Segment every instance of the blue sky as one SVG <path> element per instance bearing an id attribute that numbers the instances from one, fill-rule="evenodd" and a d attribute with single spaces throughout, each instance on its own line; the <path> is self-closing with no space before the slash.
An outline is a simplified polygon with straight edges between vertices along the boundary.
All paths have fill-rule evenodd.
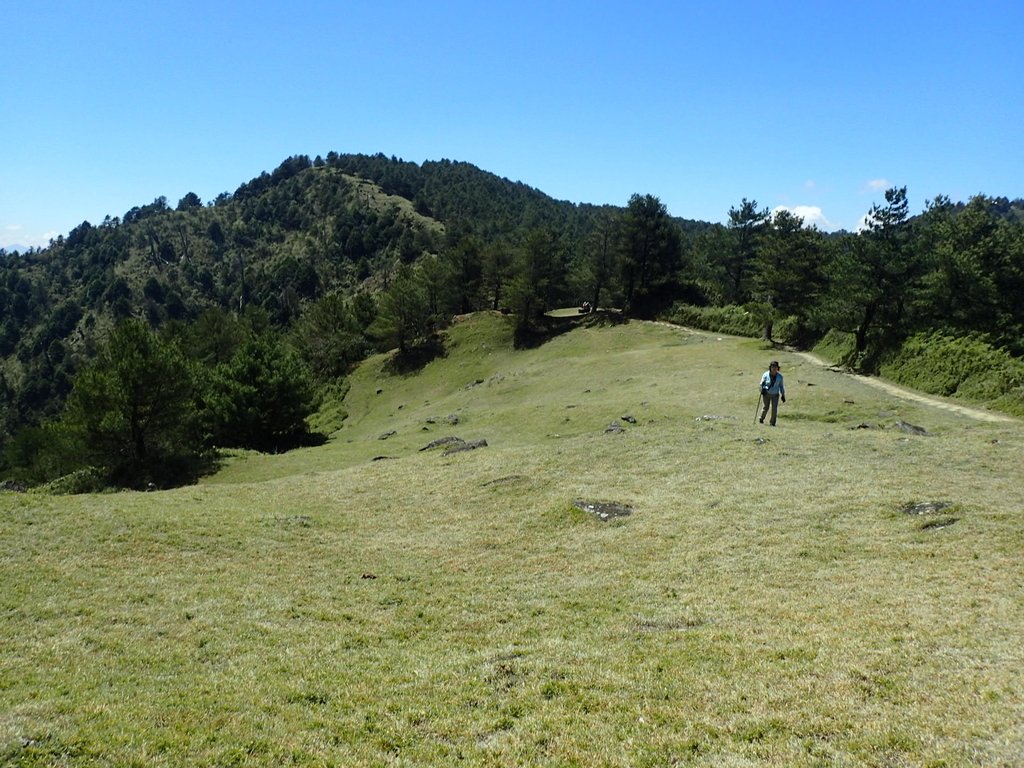
<path id="1" fill-rule="evenodd" d="M 41 245 L 86 220 L 95 224 L 164 195 L 172 205 L 191 190 L 207 202 L 296 154 L 383 153 L 419 163 L 444 158 L 465 161 L 567 201 L 624 205 L 633 193 L 657 195 L 674 216 L 721 222 L 743 198 L 801 210 L 822 229 L 853 228 L 888 186 L 907 186 L 912 213 L 940 193 L 960 201 L 976 194 L 1024 198 L 1024 4 L 1016 0 L 961 2 L 726 2 L 534 2 L 439 2 L 395 0 L 134 3 L 10 0 L 0 18 L 5 43 L 0 68 L 0 247 Z"/>

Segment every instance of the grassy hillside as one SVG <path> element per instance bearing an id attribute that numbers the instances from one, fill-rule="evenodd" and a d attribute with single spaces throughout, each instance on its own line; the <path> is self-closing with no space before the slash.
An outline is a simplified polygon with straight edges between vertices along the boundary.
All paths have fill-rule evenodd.
<path id="1" fill-rule="evenodd" d="M 240 454 L 203 485 L 171 491 L 58 498 L 0 493 L 0 763 L 7 765 L 736 765 L 1016 765 L 1024 761 L 1024 601 L 1021 590 L 1024 431 L 1019 423 L 986 423 L 889 395 L 799 357 L 765 351 L 752 342 L 642 323 L 581 327 L 535 350 L 514 352 L 504 318 L 477 314 L 452 326 L 448 354 L 413 375 L 390 375 L 384 358 L 371 359 L 354 377 L 346 402 L 349 418 L 325 446 L 278 456 Z M 758 379 L 770 355 L 781 359 L 789 396 L 776 429 L 753 424 Z M 573 506 L 575 499 L 629 504 L 632 515 L 604 523 Z M 487 440 L 487 447 L 450 455 L 421 447 L 445 436 Z M 902 510 L 922 502 L 949 502 L 941 511 L 909 514 Z M 924 427 L 928 436 L 901 432 L 900 421 Z"/>

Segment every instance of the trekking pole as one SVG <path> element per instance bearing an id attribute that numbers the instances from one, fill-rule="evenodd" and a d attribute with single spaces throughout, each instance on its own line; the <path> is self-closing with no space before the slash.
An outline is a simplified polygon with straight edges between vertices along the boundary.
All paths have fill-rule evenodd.
<path id="1" fill-rule="evenodd" d="M 757 402 L 755 409 L 754 418 L 754 423 L 756 426 L 758 419 L 758 411 L 760 410 L 762 403 L 763 394 L 759 391 Z"/>

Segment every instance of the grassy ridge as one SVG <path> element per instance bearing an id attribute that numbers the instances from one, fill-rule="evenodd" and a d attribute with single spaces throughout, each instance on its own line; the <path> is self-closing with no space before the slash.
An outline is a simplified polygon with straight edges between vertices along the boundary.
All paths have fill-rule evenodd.
<path id="1" fill-rule="evenodd" d="M 512 352 L 503 319 L 481 314 L 453 327 L 448 356 L 412 376 L 389 376 L 383 359 L 371 360 L 354 378 L 345 404 L 350 418 L 326 446 L 279 456 L 239 455 L 207 484 L 168 492 L 68 497 L 0 494 L 0 763 L 16 765 L 440 765 L 459 761 L 471 765 L 1014 765 L 1024 759 L 1021 571 L 1024 437 L 1019 424 L 985 424 L 881 395 L 853 379 L 783 356 L 789 398 L 776 429 L 752 425 L 757 381 L 769 354 L 752 343 L 646 324 L 580 328 L 533 351 Z M 602 524 L 571 506 L 577 497 L 630 503 L 633 516 Z M 489 447 L 448 457 L 419 448 L 444 435 L 486 439 Z M 903 506 L 928 499 L 954 502 L 937 515 L 906 516 Z M 898 419 L 927 427 L 930 437 L 909 436 L 894 427 Z M 604 434 L 609 421 L 634 415 L 622 434 Z"/>

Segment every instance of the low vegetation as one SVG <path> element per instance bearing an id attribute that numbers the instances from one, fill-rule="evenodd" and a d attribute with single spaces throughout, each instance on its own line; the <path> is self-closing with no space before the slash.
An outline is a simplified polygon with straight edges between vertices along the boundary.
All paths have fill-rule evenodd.
<path id="1" fill-rule="evenodd" d="M 959 337 L 938 333 L 913 336 L 882 365 L 882 374 L 897 382 L 926 392 L 947 396 L 957 396 L 968 400 L 987 401 L 1002 410 L 1024 417 L 1024 360 L 1011 356 L 1004 350 L 994 348 L 978 335 Z"/>
<path id="2" fill-rule="evenodd" d="M 599 312 L 537 348 L 514 351 L 510 319 L 486 312 L 460 320 L 446 332 L 446 353 L 414 372 L 394 373 L 386 355 L 372 356 L 353 373 L 333 418 L 348 415 L 326 444 L 273 455 L 239 450 L 199 485 L 163 491 L 90 494 L 0 493 L 0 764 L 16 766 L 432 765 L 737 766 L 1017 765 L 1024 759 L 1024 606 L 1020 599 L 1023 428 L 1016 422 L 988 423 L 879 392 L 848 376 L 755 341 L 637 321 L 603 325 Z M 775 429 L 753 424 L 759 376 L 770 356 L 780 358 L 789 396 Z M 633 513 L 605 523 L 581 510 L 579 499 L 627 505 Z M 445 436 L 487 441 L 485 448 L 449 454 L 424 447 Z"/>

